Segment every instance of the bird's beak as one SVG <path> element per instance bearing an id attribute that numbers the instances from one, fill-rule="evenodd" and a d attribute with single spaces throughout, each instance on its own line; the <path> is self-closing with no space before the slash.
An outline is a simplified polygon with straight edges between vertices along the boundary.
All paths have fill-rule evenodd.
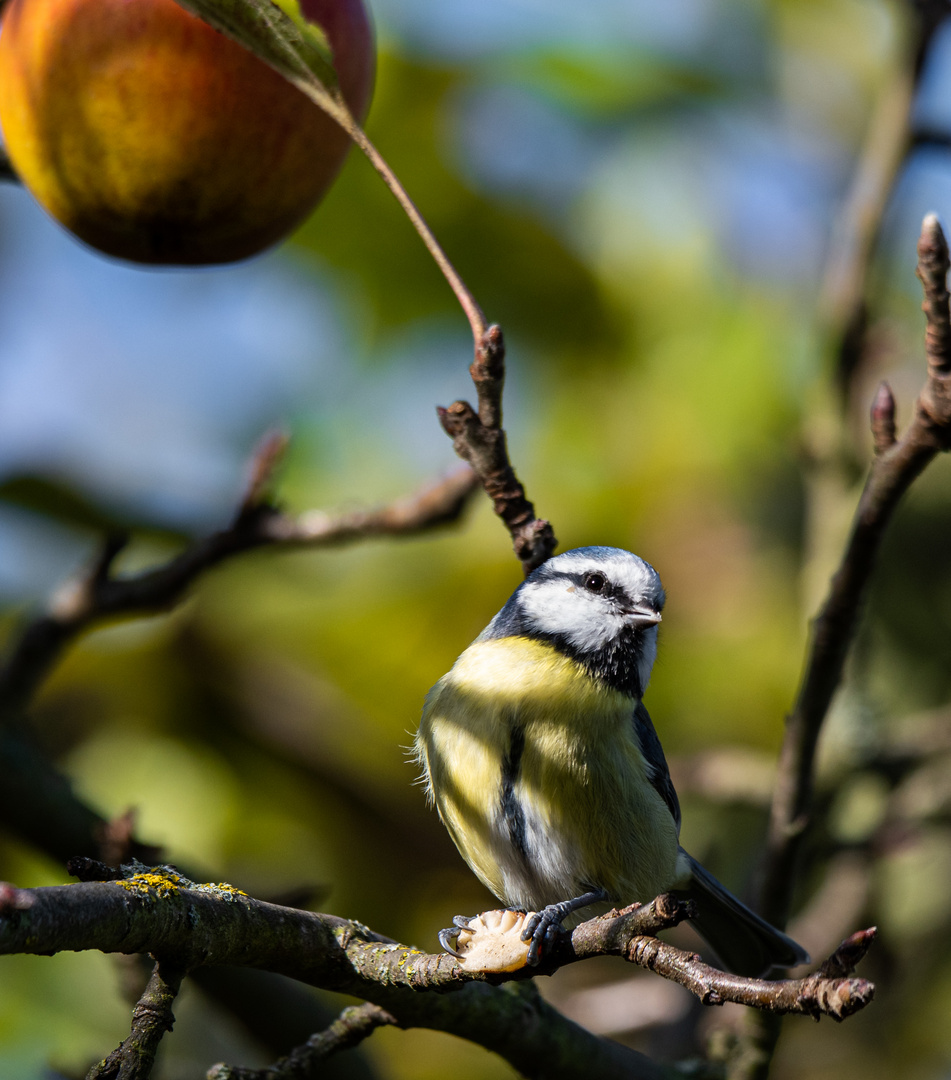
<path id="1" fill-rule="evenodd" d="M 662 621 L 661 613 L 649 607 L 633 607 L 624 612 L 625 621 L 636 627 L 656 625 Z"/>

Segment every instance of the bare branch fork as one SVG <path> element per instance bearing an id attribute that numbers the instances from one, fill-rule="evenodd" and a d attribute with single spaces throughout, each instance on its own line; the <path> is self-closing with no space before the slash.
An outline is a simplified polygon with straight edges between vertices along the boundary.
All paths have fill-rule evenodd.
<path id="1" fill-rule="evenodd" d="M 868 981 L 849 977 L 869 946 L 875 931 L 865 931 L 844 943 L 818 972 L 803 979 L 773 982 L 730 975 L 701 962 L 696 955 L 658 941 L 653 935 L 690 917 L 690 905 L 669 895 L 582 923 L 542 967 L 499 976 L 468 972 L 447 954 L 430 955 L 396 943 L 349 920 L 261 902 L 227 885 L 197 885 L 170 868 L 134 864 L 113 880 L 29 889 L 0 884 L 0 954 L 96 949 L 103 952 L 151 953 L 161 959 L 135 1013 L 131 1036 L 89 1075 L 94 1080 L 107 1080 L 117 1060 L 145 1061 L 171 1023 L 171 1005 L 183 975 L 199 966 L 229 964 L 262 968 L 317 986 L 364 998 L 387 1013 L 357 1024 L 356 1039 L 385 1022 L 454 1032 L 497 1051 L 529 1077 L 551 1067 L 550 1056 L 537 1053 L 554 1038 L 565 1046 L 565 1062 L 588 1055 L 588 1075 L 660 1076 L 662 1072 L 645 1058 L 589 1034 L 546 1007 L 528 1024 L 521 1012 L 513 1019 L 511 989 L 497 984 L 552 973 L 560 966 L 598 955 L 616 955 L 682 984 L 706 1004 L 737 1002 L 760 1009 L 842 1019 L 867 1005 L 875 990 Z M 101 871 L 94 862 L 78 860 L 72 869 L 87 876 Z M 324 1049 L 351 1043 L 340 1033 L 323 1041 Z M 556 1075 L 577 1075 L 566 1067 Z"/>
<path id="2" fill-rule="evenodd" d="M 804 673 L 794 708 L 787 720 L 771 814 L 762 908 L 766 918 L 782 925 L 788 914 L 798 852 L 810 819 L 815 756 L 822 725 L 840 680 L 857 626 L 861 605 L 885 530 L 902 495 L 938 453 L 951 448 L 951 319 L 947 286 L 949 255 L 946 239 L 935 215 L 925 217 L 918 245 L 918 275 L 923 285 L 926 334 L 927 377 L 908 430 L 896 440 L 894 399 L 887 384 L 881 384 L 870 414 L 876 455 L 858 505 L 847 546 L 824 603 L 813 625 Z"/>

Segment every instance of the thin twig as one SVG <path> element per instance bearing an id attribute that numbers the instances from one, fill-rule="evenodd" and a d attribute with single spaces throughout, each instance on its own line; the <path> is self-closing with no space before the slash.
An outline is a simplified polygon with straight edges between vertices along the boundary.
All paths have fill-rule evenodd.
<path id="1" fill-rule="evenodd" d="M 156 965 L 146 988 L 134 1009 L 130 1035 L 106 1058 L 90 1069 L 86 1080 L 148 1080 L 159 1044 L 165 1033 L 172 1030 L 174 1019 L 171 1009 L 185 973 L 173 964 L 160 961 Z"/>
<path id="2" fill-rule="evenodd" d="M 112 576 L 113 561 L 125 542 L 123 537 L 110 538 L 91 568 L 58 591 L 47 612 L 25 627 L 0 670 L 0 723 L 21 713 L 68 643 L 86 628 L 110 618 L 155 613 L 173 608 L 202 573 L 238 554 L 266 546 L 285 548 L 331 546 L 377 536 L 410 536 L 457 520 L 478 482 L 473 472 L 464 467 L 426 486 L 413 495 L 376 508 L 336 512 L 310 511 L 296 517 L 282 512 L 266 501 L 259 501 L 267 487 L 268 471 L 278 458 L 273 440 L 266 442 L 256 460 L 248 490 L 230 527 L 198 540 L 162 566 L 130 577 Z"/>
<path id="3" fill-rule="evenodd" d="M 346 1008 L 335 1021 L 324 1031 L 314 1035 L 307 1042 L 265 1069 L 255 1069 L 218 1063 L 207 1072 L 206 1080 L 309 1080 L 320 1075 L 320 1063 L 332 1054 L 355 1047 L 383 1026 L 396 1025 L 397 1021 L 389 1012 L 371 1003 Z"/>
<path id="4" fill-rule="evenodd" d="M 850 378 L 862 360 L 868 323 L 868 278 L 886 210 L 898 179 L 913 150 L 926 142 L 934 142 L 939 133 L 917 130 L 913 125 L 913 105 L 924 63 L 935 32 L 948 16 L 947 0 L 908 0 L 906 6 L 910 15 L 909 40 L 903 56 L 896 60 L 898 67 L 879 94 L 869 116 L 864 142 L 847 192 L 837 218 L 819 293 L 818 312 L 836 356 L 836 377 L 843 395 L 848 391 Z"/>
<path id="5" fill-rule="evenodd" d="M 508 457 L 506 436 L 502 424 L 502 397 L 505 373 L 505 350 L 501 328 L 493 324 L 478 343 L 470 374 L 478 394 L 478 412 L 466 401 L 457 401 L 448 407 L 436 410 L 443 428 L 452 439 L 455 452 L 471 465 L 492 501 L 495 511 L 509 530 L 515 551 L 526 575 L 550 557 L 557 544 L 550 522 L 536 518 L 533 504 L 529 501 Z"/>

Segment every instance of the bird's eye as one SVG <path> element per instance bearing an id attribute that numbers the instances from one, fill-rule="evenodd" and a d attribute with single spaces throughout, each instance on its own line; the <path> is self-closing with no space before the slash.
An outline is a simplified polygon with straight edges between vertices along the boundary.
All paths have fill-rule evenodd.
<path id="1" fill-rule="evenodd" d="M 595 593 L 602 593 L 606 587 L 607 581 L 606 577 L 602 573 L 594 572 L 586 575 L 584 581 L 584 587 L 588 590 Z"/>

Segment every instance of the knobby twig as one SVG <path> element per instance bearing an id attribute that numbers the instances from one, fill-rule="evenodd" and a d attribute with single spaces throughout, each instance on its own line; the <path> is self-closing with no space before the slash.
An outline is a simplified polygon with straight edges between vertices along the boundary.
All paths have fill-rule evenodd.
<path id="1" fill-rule="evenodd" d="M 824 969 L 803 978 L 773 981 L 743 977 L 721 971 L 701 961 L 699 955 L 687 953 L 653 937 L 643 937 L 632 942 L 629 960 L 685 987 L 705 1005 L 719 1005 L 729 1002 L 776 1014 L 798 1013 L 819 1018 L 824 1014 L 840 1022 L 866 1006 L 874 997 L 874 985 L 866 979 L 827 975 Z M 861 931 L 860 934 L 874 936 L 874 931 Z"/>
<path id="2" fill-rule="evenodd" d="M 160 961 L 156 964 L 145 990 L 134 1009 L 130 1035 L 106 1058 L 91 1068 L 85 1080 L 148 1080 L 160 1040 L 166 1032 L 172 1030 L 174 1019 L 171 1009 L 185 973 L 181 968 Z"/>
<path id="3" fill-rule="evenodd" d="M 505 350 L 501 327 L 494 325 L 488 328 L 478 342 L 470 373 L 478 395 L 478 412 L 467 402 L 459 400 L 448 407 L 437 409 L 440 422 L 452 440 L 455 452 L 471 465 L 493 503 L 494 510 L 509 530 L 515 551 L 526 575 L 551 556 L 557 544 L 550 522 L 536 518 L 533 504 L 529 501 L 508 457 L 506 436 L 502 426 L 502 396 L 505 373 Z"/>
<path id="4" fill-rule="evenodd" d="M 397 1024 L 396 1019 L 387 1011 L 371 1003 L 346 1008 L 326 1030 L 312 1036 L 303 1046 L 295 1048 L 291 1053 L 265 1069 L 254 1069 L 220 1063 L 212 1067 L 206 1075 L 206 1080 L 310 1080 L 320 1074 L 320 1062 L 335 1053 L 352 1048 L 362 1042 L 380 1027 Z"/>
<path id="5" fill-rule="evenodd" d="M 692 917 L 692 903 L 664 894 L 647 905 L 633 907 L 585 922 L 572 933 L 567 951 L 555 955 L 556 966 L 597 955 L 617 955 L 685 987 L 705 1005 L 719 1005 L 730 1002 L 773 1013 L 798 1013 L 817 1017 L 825 1014 L 840 1022 L 872 1001 L 875 986 L 866 980 L 848 978 L 870 947 L 876 931 L 864 930 L 846 940 L 816 973 L 797 979 L 773 981 L 730 974 L 703 962 L 699 956 L 658 940 L 656 934 Z"/>
<path id="6" fill-rule="evenodd" d="M 915 415 L 903 438 L 894 441 L 894 402 L 887 388 L 881 388 L 874 402 L 872 424 L 878 449 L 856 511 L 849 540 L 839 568 L 831 582 L 829 594 L 813 624 L 804 675 L 795 705 L 787 720 L 771 814 L 762 907 L 764 917 L 781 926 L 787 918 L 799 848 L 809 822 L 812 801 L 814 761 L 821 728 L 833 696 L 841 680 L 845 662 L 857 625 L 860 607 L 886 527 L 901 496 L 938 453 L 951 447 L 951 319 L 946 281 L 949 265 L 948 246 L 937 218 L 930 214 L 924 221 L 918 247 L 918 275 L 923 283 L 928 378 L 915 406 Z"/>
<path id="7" fill-rule="evenodd" d="M 162 566 L 130 577 L 113 576 L 114 561 L 127 542 L 124 536 L 111 537 L 91 568 L 60 590 L 51 603 L 48 611 L 25 628 L 0 670 L 0 724 L 21 714 L 67 644 L 86 628 L 118 616 L 144 615 L 173 608 L 202 573 L 238 554 L 266 546 L 285 548 L 331 546 L 377 536 L 410 536 L 457 520 L 478 482 L 467 466 L 427 485 L 413 495 L 373 509 L 358 509 L 333 513 L 315 510 L 295 516 L 280 511 L 264 497 L 279 451 L 278 440 L 269 439 L 257 453 L 248 490 L 230 527 L 198 540 Z"/>

